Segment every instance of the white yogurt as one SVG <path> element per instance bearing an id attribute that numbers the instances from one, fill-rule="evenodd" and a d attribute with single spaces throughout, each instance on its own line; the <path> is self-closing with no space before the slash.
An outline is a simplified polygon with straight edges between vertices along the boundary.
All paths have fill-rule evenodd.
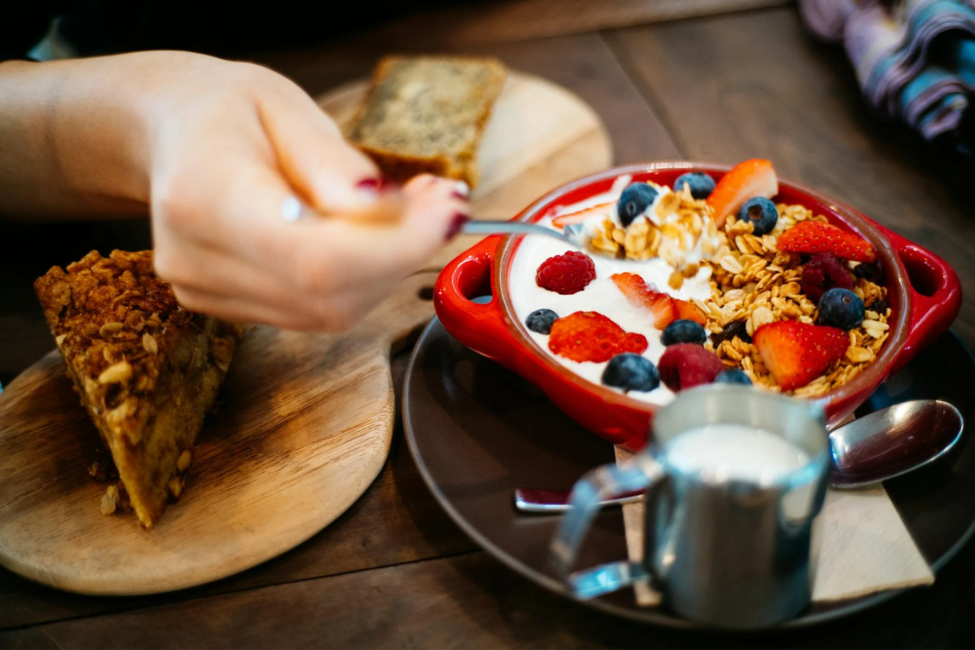
<path id="1" fill-rule="evenodd" d="M 737 480 L 761 484 L 771 483 L 806 465 L 811 460 L 805 451 L 782 437 L 764 430 L 738 424 L 712 424 L 687 431 L 669 441 L 664 449 L 665 462 L 678 471 L 699 475 L 706 480 L 718 481 Z"/>
<path id="2" fill-rule="evenodd" d="M 673 290 L 667 281 L 675 269 L 658 257 L 642 261 L 618 260 L 594 254 L 590 255 L 594 262 L 597 277 L 583 290 L 572 295 L 562 295 L 536 286 L 536 271 L 545 259 L 577 249 L 554 238 L 530 234 L 521 241 L 512 261 L 508 283 L 511 300 L 515 313 L 522 324 L 534 310 L 551 309 L 561 317 L 580 311 L 595 311 L 611 319 L 626 331 L 642 334 L 647 338 L 649 348 L 642 354 L 656 365 L 665 348 L 660 341 L 661 330 L 654 327 L 652 314 L 647 308 L 631 305 L 610 277 L 614 274 L 628 272 L 640 275 L 648 285 L 682 300 L 710 298 L 710 268 L 703 267 L 695 277 L 685 279 L 681 290 Z M 601 375 L 607 363 L 578 362 L 553 354 L 548 348 L 548 335 L 527 331 L 541 348 L 560 363 L 591 382 L 601 385 Z M 572 213 L 606 203 L 611 205 L 606 215 L 615 220 L 615 204 L 622 190 L 630 181 L 629 176 L 621 176 L 610 191 L 557 211 L 555 216 Z M 673 393 L 661 383 L 660 387 L 648 393 L 632 391 L 628 393 L 630 397 L 660 405 L 673 401 Z M 551 227 L 552 217 L 538 221 L 538 225 Z M 586 222 L 600 223 L 603 217 L 597 215 Z"/>

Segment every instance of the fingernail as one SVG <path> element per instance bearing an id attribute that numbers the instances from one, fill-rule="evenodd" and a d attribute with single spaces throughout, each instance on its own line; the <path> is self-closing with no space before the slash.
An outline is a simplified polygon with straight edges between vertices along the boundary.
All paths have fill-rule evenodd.
<path id="1" fill-rule="evenodd" d="M 455 213 L 451 221 L 445 236 L 445 241 L 449 241 L 459 234 L 465 224 L 470 221 L 470 217 L 463 213 Z"/>
<path id="2" fill-rule="evenodd" d="M 457 181 L 455 188 L 451 195 L 458 200 L 466 200 L 469 196 L 470 190 L 468 184 L 464 181 Z"/>
<path id="3" fill-rule="evenodd" d="M 356 185 L 356 192 L 359 198 L 364 201 L 370 203 L 375 202 L 378 198 L 381 185 L 380 179 L 374 178 L 368 178 L 358 182 Z"/>
<path id="4" fill-rule="evenodd" d="M 369 178 L 359 181 L 356 185 L 357 192 L 365 201 L 373 202 L 379 198 L 380 194 L 398 189 L 398 184 L 384 177 L 379 178 Z"/>

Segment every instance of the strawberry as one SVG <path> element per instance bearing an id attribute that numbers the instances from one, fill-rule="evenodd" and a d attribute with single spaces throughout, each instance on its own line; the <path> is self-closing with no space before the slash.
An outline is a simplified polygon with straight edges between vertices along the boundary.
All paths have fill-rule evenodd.
<path id="1" fill-rule="evenodd" d="M 691 302 L 678 299 L 673 299 L 677 306 L 678 314 L 678 319 L 683 319 L 695 321 L 703 326 L 707 326 L 707 318 L 697 306 Z"/>
<path id="2" fill-rule="evenodd" d="M 718 182 L 714 190 L 707 199 L 707 203 L 714 211 L 714 219 L 717 226 L 721 227 L 728 216 L 737 212 L 744 202 L 754 197 L 773 198 L 778 192 L 778 183 L 776 174 L 770 161 L 761 159 L 752 159 L 740 163 L 727 172 Z"/>
<path id="3" fill-rule="evenodd" d="M 785 390 L 792 390 L 805 385 L 822 374 L 833 362 L 843 357 L 849 345 L 849 337 L 847 333 L 837 328 L 802 323 L 794 321 L 779 321 L 764 325 L 756 329 L 753 336 L 753 344 L 778 385 Z"/>
<path id="4" fill-rule="evenodd" d="M 552 225 L 560 229 L 567 225 L 571 225 L 581 223 L 590 217 L 598 215 L 606 217 L 610 216 L 615 207 L 615 203 L 604 203 L 589 208 L 555 217 L 552 221 Z"/>
<path id="5" fill-rule="evenodd" d="M 632 305 L 649 309 L 654 314 L 654 327 L 661 330 L 675 320 L 680 319 L 693 320 L 703 325 L 707 323 L 705 316 L 696 306 L 689 302 L 673 298 L 665 293 L 657 291 L 647 285 L 641 276 L 631 273 L 617 273 L 610 277 Z"/>
<path id="6" fill-rule="evenodd" d="M 553 353 L 578 362 L 604 362 L 619 354 L 627 352 L 640 354 L 648 348 L 647 338 L 637 333 L 628 333 L 612 320 L 597 312 L 576 312 L 565 317 L 555 320 L 550 330 L 549 348 Z"/>
<path id="7" fill-rule="evenodd" d="M 876 258 L 875 251 L 869 243 L 859 236 L 826 223 L 811 221 L 803 221 L 794 226 L 780 236 L 776 246 L 782 252 L 811 254 L 822 253 L 830 253 L 842 259 L 864 262 L 873 262 Z"/>

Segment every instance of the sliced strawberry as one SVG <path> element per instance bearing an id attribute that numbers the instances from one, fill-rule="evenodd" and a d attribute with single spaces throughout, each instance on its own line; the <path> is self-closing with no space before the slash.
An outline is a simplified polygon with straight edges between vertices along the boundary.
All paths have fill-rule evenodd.
<path id="1" fill-rule="evenodd" d="M 842 259 L 863 262 L 873 262 L 876 258 L 876 254 L 872 246 L 861 237 L 832 225 L 820 222 L 804 221 L 792 227 L 780 236 L 776 246 L 782 252 L 811 254 L 830 253 Z"/>
<path id="2" fill-rule="evenodd" d="M 778 192 L 778 183 L 776 174 L 770 161 L 761 159 L 752 159 L 740 163 L 727 172 L 718 182 L 714 190 L 707 199 L 707 203 L 713 208 L 715 224 L 721 227 L 728 216 L 737 212 L 743 203 L 753 197 L 773 198 Z"/>
<path id="3" fill-rule="evenodd" d="M 693 320 L 703 325 L 708 321 L 696 306 L 687 301 L 676 299 L 665 293 L 657 291 L 647 285 L 641 276 L 631 273 L 618 273 L 610 277 L 632 305 L 649 309 L 654 316 L 654 327 L 661 330 L 675 320 L 682 318 Z"/>
<path id="4" fill-rule="evenodd" d="M 702 325 L 707 325 L 707 319 L 705 315 L 696 305 L 691 302 L 677 299 L 673 299 L 676 304 L 677 302 L 678 318 L 681 319 L 685 319 L 694 321 Z"/>
<path id="5" fill-rule="evenodd" d="M 553 353 L 578 362 L 604 362 L 619 354 L 626 352 L 640 354 L 648 348 L 647 338 L 637 333 L 628 333 L 612 320 L 597 312 L 576 312 L 564 317 L 556 319 L 552 325 L 549 340 L 549 348 Z"/>
<path id="6" fill-rule="evenodd" d="M 760 354 L 764 364 L 780 387 L 785 390 L 792 390 L 807 384 L 819 376 L 835 361 L 844 355 L 849 345 L 849 337 L 845 332 L 837 328 L 807 324 L 794 321 L 780 321 L 763 325 L 754 331 L 753 344 Z"/>
<path id="7" fill-rule="evenodd" d="M 575 212 L 561 215 L 552 219 L 552 225 L 560 229 L 567 225 L 571 225 L 580 223 L 593 216 L 600 215 L 608 217 L 612 214 L 612 210 L 616 205 L 613 203 L 605 203 Z"/>

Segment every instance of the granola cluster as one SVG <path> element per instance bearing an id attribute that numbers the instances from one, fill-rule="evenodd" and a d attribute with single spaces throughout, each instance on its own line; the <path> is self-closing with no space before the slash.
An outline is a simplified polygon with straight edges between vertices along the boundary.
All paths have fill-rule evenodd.
<path id="1" fill-rule="evenodd" d="M 56 342 L 77 382 L 88 394 L 92 407 L 105 414 L 111 427 L 135 438 L 149 412 L 139 398 L 150 395 L 163 399 L 157 384 L 165 362 L 182 367 L 188 360 L 177 358 L 182 351 L 172 347 L 173 333 L 184 330 L 202 333 L 209 317 L 180 308 L 168 284 L 154 274 L 152 251 L 128 252 L 115 250 L 107 259 L 95 251 L 63 269 L 55 266 L 35 282 L 35 289 Z M 232 343 L 214 337 L 210 351 L 215 363 L 224 369 L 229 365 Z"/>
<path id="2" fill-rule="evenodd" d="M 801 221 L 828 221 L 822 216 L 817 216 L 803 206 L 779 204 L 779 221 L 773 231 L 760 237 L 754 235 L 752 224 L 729 217 L 719 233 L 721 244 L 712 263 L 711 296 L 708 301 L 694 301 L 707 317 L 706 329 L 712 334 L 707 347 L 714 350 L 727 366 L 741 368 L 755 384 L 772 391 L 780 391 L 751 341 L 754 331 L 763 324 L 784 320 L 792 320 L 810 324 L 817 322 L 819 308 L 801 290 L 802 267 L 800 256 L 778 251 L 776 245 L 778 237 Z M 862 278 L 857 278 L 852 290 L 866 305 L 865 317 L 861 324 L 849 331 L 850 345 L 843 358 L 833 363 L 819 378 L 793 391 L 796 396 L 816 397 L 847 383 L 874 360 L 888 337 L 890 310 L 887 305 L 887 288 Z"/>
<path id="3" fill-rule="evenodd" d="M 119 383 L 138 374 L 140 383 L 132 388 L 138 392 L 146 390 L 156 374 L 151 367 L 158 365 L 151 360 L 160 350 L 155 334 L 165 325 L 186 326 L 205 317 L 181 309 L 168 285 L 155 277 L 151 250 L 137 253 L 113 251 L 108 259 L 94 250 L 81 260 L 67 266 L 66 271 L 56 266 L 35 282 L 35 289 L 58 345 L 67 360 L 72 360 L 80 354 L 87 354 L 86 365 L 87 375 L 103 384 Z"/>
<path id="4" fill-rule="evenodd" d="M 689 187 L 685 185 L 681 191 L 675 192 L 666 191 L 655 204 L 652 215 L 638 219 L 625 228 L 608 217 L 595 229 L 589 244 L 596 250 L 635 260 L 645 260 L 658 256 L 675 269 L 667 282 L 673 289 L 681 289 L 685 278 L 694 277 L 699 272 L 701 263 L 715 255 L 720 242 L 718 228 L 710 217 L 711 212 L 705 201 L 692 198 Z M 666 189 L 655 186 L 662 191 Z"/>

